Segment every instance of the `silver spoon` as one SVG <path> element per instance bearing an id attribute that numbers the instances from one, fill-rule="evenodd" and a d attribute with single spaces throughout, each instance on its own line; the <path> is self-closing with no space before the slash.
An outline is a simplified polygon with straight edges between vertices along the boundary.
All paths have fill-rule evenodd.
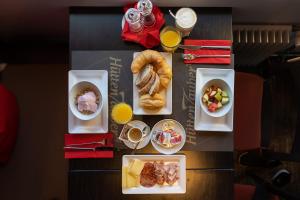
<path id="1" fill-rule="evenodd" d="M 137 148 L 141 141 L 140 141 L 134 146 L 136 147 L 132 150 L 131 155 L 134 155 L 136 150 L 137 150 Z"/>
<path id="2" fill-rule="evenodd" d="M 182 54 L 182 58 L 186 60 L 192 60 L 196 58 L 230 58 L 230 55 L 203 55 L 187 54 Z"/>

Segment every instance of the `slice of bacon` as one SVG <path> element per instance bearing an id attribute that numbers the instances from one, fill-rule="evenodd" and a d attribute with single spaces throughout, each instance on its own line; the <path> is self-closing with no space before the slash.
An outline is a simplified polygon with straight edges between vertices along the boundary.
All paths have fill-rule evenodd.
<path id="1" fill-rule="evenodd" d="M 178 164 L 174 163 L 169 163 L 167 166 L 168 169 L 166 173 L 167 173 L 167 176 L 166 181 L 169 185 L 173 185 L 179 178 L 179 169 L 178 171 L 179 167 Z"/>
<path id="2" fill-rule="evenodd" d="M 162 185 L 163 185 L 167 177 L 167 175 L 164 168 L 164 162 L 162 161 L 158 162 L 154 161 L 155 173 L 157 181 L 157 184 Z"/>
<path id="3" fill-rule="evenodd" d="M 157 183 L 157 179 L 155 173 L 155 168 L 153 163 L 147 162 L 144 166 L 141 173 L 140 178 L 140 184 L 145 187 L 152 187 Z"/>

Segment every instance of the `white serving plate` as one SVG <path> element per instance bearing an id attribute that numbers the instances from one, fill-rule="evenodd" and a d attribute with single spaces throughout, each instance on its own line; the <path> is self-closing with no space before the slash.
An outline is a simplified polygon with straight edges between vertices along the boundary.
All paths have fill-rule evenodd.
<path id="1" fill-rule="evenodd" d="M 229 69 L 207 68 L 198 68 L 196 74 L 196 79 L 195 112 L 194 129 L 200 131 L 216 131 L 229 132 L 233 130 L 233 126 L 234 104 L 234 79 L 235 73 L 233 69 Z M 222 117 L 214 117 L 210 116 L 203 111 L 200 104 L 201 89 L 206 82 L 212 79 L 218 79 L 218 78 L 222 79 L 227 82 L 232 91 L 232 99 L 229 99 L 233 102 L 231 109 L 227 114 Z"/>
<path id="2" fill-rule="evenodd" d="M 143 109 L 143 108 L 139 106 L 139 96 L 137 88 L 135 84 L 136 78 L 137 78 L 137 74 L 133 74 L 133 111 L 134 115 L 171 115 L 172 113 L 172 79 L 170 82 L 167 89 L 162 90 L 160 93 L 161 95 L 165 96 L 166 101 L 166 105 L 158 111 L 154 111 L 146 109 Z M 163 52 L 160 52 L 165 58 L 167 62 L 170 66 L 172 69 L 172 54 Z M 133 56 L 134 59 L 139 53 L 140 52 L 135 52 Z"/>
<path id="3" fill-rule="evenodd" d="M 122 166 L 128 166 L 130 160 L 133 159 L 139 159 L 143 161 L 158 161 L 162 160 L 165 162 L 178 162 L 179 164 L 179 179 L 174 185 L 170 186 L 165 186 L 167 185 L 162 186 L 156 185 L 150 188 L 141 186 L 132 188 L 122 188 L 122 193 L 125 194 L 169 194 L 182 193 L 186 193 L 186 159 L 185 155 L 124 155 L 122 158 Z"/>
<path id="4" fill-rule="evenodd" d="M 105 70 L 69 70 L 69 76 L 68 91 L 70 92 L 71 88 L 77 83 L 83 81 L 88 81 L 92 83 L 98 87 L 102 95 L 103 101 L 103 106 L 101 111 L 98 116 L 90 120 L 83 121 L 79 119 L 73 114 L 68 105 L 68 130 L 70 134 L 89 133 L 108 133 L 108 72 Z"/>

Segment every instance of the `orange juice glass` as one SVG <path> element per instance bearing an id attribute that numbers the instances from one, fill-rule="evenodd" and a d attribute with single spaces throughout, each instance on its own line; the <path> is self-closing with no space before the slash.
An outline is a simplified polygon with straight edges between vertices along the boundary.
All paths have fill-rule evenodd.
<path id="1" fill-rule="evenodd" d="M 111 116 L 114 121 L 119 124 L 125 124 L 132 120 L 133 112 L 131 106 L 125 103 L 119 103 L 113 106 Z"/>
<path id="2" fill-rule="evenodd" d="M 174 52 L 178 47 L 181 41 L 181 35 L 180 31 L 179 31 L 175 28 L 170 26 L 166 26 L 165 29 L 164 27 L 160 33 L 160 38 L 161 44 L 164 50 L 168 52 Z"/>

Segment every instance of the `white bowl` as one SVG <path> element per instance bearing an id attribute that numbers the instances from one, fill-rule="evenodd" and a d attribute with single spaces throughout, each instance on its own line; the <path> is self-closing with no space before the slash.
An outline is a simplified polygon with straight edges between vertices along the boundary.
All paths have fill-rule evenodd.
<path id="1" fill-rule="evenodd" d="M 151 134 L 151 142 L 154 148 L 159 152 L 163 154 L 172 154 L 176 153 L 181 150 L 184 145 L 186 141 L 186 134 L 185 130 L 182 125 L 178 122 L 172 119 L 165 119 L 156 123 L 153 127 L 150 134 Z M 163 124 L 169 121 L 173 122 L 174 126 L 175 127 L 173 127 L 175 131 L 181 134 L 182 138 L 182 139 L 181 143 L 170 148 L 166 148 L 156 143 L 154 140 L 155 135 L 154 132 L 162 130 Z"/>
<path id="2" fill-rule="evenodd" d="M 102 95 L 99 88 L 97 86 L 90 82 L 86 81 L 83 81 L 76 83 L 71 89 L 69 93 L 69 105 L 72 112 L 78 119 L 85 120 L 90 120 L 96 117 L 101 111 L 103 106 L 103 102 Z M 96 112 L 91 114 L 84 114 L 80 112 L 77 108 L 76 103 L 76 99 L 77 95 L 82 93 L 83 91 L 87 89 L 87 88 L 91 88 L 92 91 L 96 93 L 97 96 L 99 96 L 99 103 L 98 108 Z"/>
<path id="3" fill-rule="evenodd" d="M 203 111 L 208 115 L 214 117 L 221 117 L 227 114 L 230 110 L 233 104 L 232 94 L 232 90 L 230 86 L 224 80 L 220 79 L 211 79 L 205 83 L 201 89 L 201 93 L 200 91 L 201 96 L 200 97 L 196 97 L 200 100 L 200 104 Z M 204 102 L 203 104 L 202 98 L 204 94 L 206 89 L 212 85 L 214 85 L 219 87 L 226 92 L 227 92 L 229 98 L 229 102 L 221 107 L 223 108 L 218 109 L 214 112 L 210 112 L 208 109 L 208 108 Z"/>

